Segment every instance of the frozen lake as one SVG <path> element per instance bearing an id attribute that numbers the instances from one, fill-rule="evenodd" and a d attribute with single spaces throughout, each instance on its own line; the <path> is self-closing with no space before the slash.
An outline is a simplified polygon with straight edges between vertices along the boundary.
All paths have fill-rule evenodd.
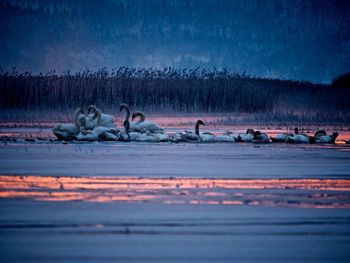
<path id="1" fill-rule="evenodd" d="M 0 256 L 2 262 L 350 262 L 350 145 L 340 145 L 234 144 L 112 143 L 85 143 L 63 144 L 40 142 L 10 142 L 0 145 Z"/>

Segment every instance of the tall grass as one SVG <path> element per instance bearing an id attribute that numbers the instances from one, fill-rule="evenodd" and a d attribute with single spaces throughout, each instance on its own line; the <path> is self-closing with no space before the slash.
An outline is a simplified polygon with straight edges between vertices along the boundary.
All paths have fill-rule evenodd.
<path id="1" fill-rule="evenodd" d="M 90 104 L 94 104 L 103 109 L 116 109 L 121 102 L 128 103 L 132 108 L 157 113 L 189 113 L 200 112 L 204 113 L 231 112 L 265 114 L 271 118 L 278 118 L 295 120 L 299 118 L 304 120 L 349 123 L 350 117 L 350 89 L 338 89 L 329 85 L 313 84 L 309 82 L 300 82 L 288 80 L 264 79 L 235 74 L 227 70 L 208 69 L 181 69 L 165 68 L 161 70 L 149 68 L 132 68 L 122 67 L 109 72 L 104 69 L 94 72 L 87 70 L 75 73 L 65 72 L 59 75 L 54 71 L 44 74 L 34 75 L 30 73 L 20 73 L 15 70 L 11 72 L 0 72 L 0 108 L 2 113 L 22 110 L 28 112 L 64 112 L 72 110 L 79 106 L 85 107 Z M 6 119 L 3 113 L 1 118 Z"/>

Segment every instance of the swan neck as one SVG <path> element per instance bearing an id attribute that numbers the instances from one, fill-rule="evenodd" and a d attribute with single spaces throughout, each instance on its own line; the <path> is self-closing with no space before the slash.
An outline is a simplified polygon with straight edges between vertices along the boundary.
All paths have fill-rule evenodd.
<path id="1" fill-rule="evenodd" d="M 195 134 L 199 136 L 199 125 L 200 124 L 196 123 L 195 128 Z"/>
<path id="2" fill-rule="evenodd" d="M 130 115 L 130 110 L 128 106 L 126 105 L 125 104 L 124 108 L 126 112 L 126 114 L 125 121 L 129 121 Z"/>
<path id="3" fill-rule="evenodd" d="M 82 114 L 82 110 L 81 108 L 77 108 L 75 112 L 74 122 L 75 126 L 79 131 L 81 126 L 80 123 L 78 121 L 79 115 Z"/>

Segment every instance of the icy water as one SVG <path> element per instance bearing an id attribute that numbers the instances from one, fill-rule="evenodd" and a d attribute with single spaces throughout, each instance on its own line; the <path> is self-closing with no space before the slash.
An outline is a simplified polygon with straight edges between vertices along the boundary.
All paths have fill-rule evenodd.
<path id="1" fill-rule="evenodd" d="M 32 143 L 21 141 L 0 144 L 0 262 L 350 262 L 350 146 L 345 144 L 331 145 L 246 144 L 232 143 L 201 144 L 145 143 L 80 143 L 68 144 L 39 142 Z"/>

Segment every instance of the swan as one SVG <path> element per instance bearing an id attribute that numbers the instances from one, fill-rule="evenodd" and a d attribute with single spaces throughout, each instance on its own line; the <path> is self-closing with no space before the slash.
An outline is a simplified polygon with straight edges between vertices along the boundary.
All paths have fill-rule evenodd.
<path id="1" fill-rule="evenodd" d="M 114 123 L 114 116 L 108 114 L 102 113 L 102 111 L 100 109 L 93 105 L 90 105 L 88 108 L 88 112 L 87 119 L 90 125 L 101 126 L 111 128 L 116 128 L 116 127 Z M 95 118 L 97 113 L 101 114 L 100 115 L 99 119 L 97 119 L 98 123 L 94 123 Z"/>
<path id="2" fill-rule="evenodd" d="M 149 132 L 151 131 L 146 131 L 146 132 L 141 134 L 138 139 L 138 141 L 143 142 L 160 142 L 160 138 L 157 134 L 153 133 Z"/>
<path id="3" fill-rule="evenodd" d="M 85 125 L 86 119 L 83 111 L 81 107 L 80 107 L 76 109 L 75 113 L 74 122 L 73 124 L 69 123 L 57 124 L 52 128 L 52 131 L 56 137 L 60 140 L 74 140 L 79 133 L 81 127 Z"/>
<path id="4" fill-rule="evenodd" d="M 259 131 L 255 131 L 254 133 L 254 137 L 252 141 L 252 142 L 257 143 L 269 143 L 270 141 L 270 139 L 268 135 L 264 133 L 262 133 Z"/>
<path id="5" fill-rule="evenodd" d="M 291 133 L 284 133 L 280 134 L 276 134 L 276 136 L 274 137 L 270 137 L 271 141 L 274 142 L 286 142 L 289 137 L 293 136 L 293 134 Z M 294 130 L 295 134 L 294 132 L 295 135 L 297 130 L 298 132 L 298 130 L 296 127 Z"/>
<path id="6" fill-rule="evenodd" d="M 97 126 L 99 127 L 96 127 L 92 130 L 86 129 L 83 127 L 81 128 L 79 133 L 77 136 L 77 140 L 84 141 L 95 141 L 99 140 L 106 141 L 114 141 L 118 140 L 120 136 L 120 132 L 118 129 L 105 127 L 101 126 Z"/>
<path id="7" fill-rule="evenodd" d="M 195 125 L 195 132 L 185 131 L 176 133 L 171 140 L 171 141 L 176 142 L 201 142 L 202 140 L 202 139 L 199 132 L 199 126 L 201 125 L 205 125 L 203 121 L 202 120 L 198 120 Z"/>
<path id="8" fill-rule="evenodd" d="M 232 132 L 228 131 L 227 130 L 224 134 L 215 136 L 215 141 L 218 142 L 235 142 L 236 140 Z"/>
<path id="9" fill-rule="evenodd" d="M 130 109 L 128 105 L 129 104 L 123 103 L 121 105 L 120 103 L 119 109 L 121 113 L 124 109 L 126 112 L 126 116 L 124 122 L 124 124 L 127 120 L 129 124 L 129 130 L 130 132 L 137 131 L 135 128 L 136 126 L 136 122 L 129 122 L 130 114 Z"/>
<path id="10" fill-rule="evenodd" d="M 339 134 L 336 132 L 334 132 L 330 135 L 320 135 L 315 138 L 315 143 L 335 143 L 335 141 Z"/>
<path id="11" fill-rule="evenodd" d="M 80 128 L 80 132 L 77 137 L 78 140 L 92 141 L 99 140 L 107 141 L 108 140 L 112 140 L 114 141 L 119 139 L 120 135 L 120 130 L 114 127 L 110 127 L 98 126 L 99 120 L 101 120 L 101 111 L 95 111 L 93 115 L 94 117 L 95 118 L 88 117 L 90 116 L 85 116 L 85 123 L 82 124 Z"/>
<path id="12" fill-rule="evenodd" d="M 200 133 L 200 136 L 202 140 L 202 142 L 215 142 L 215 135 L 213 133 L 209 132 L 202 132 L 204 133 Z"/>
<path id="13" fill-rule="evenodd" d="M 153 122 L 149 121 L 145 121 L 145 114 L 142 112 L 134 112 L 132 115 L 132 119 L 133 121 L 136 117 L 140 117 L 140 118 L 135 124 L 135 125 L 134 129 L 140 132 L 144 132 L 149 131 L 155 133 L 164 131 L 159 125 Z"/>
<path id="14" fill-rule="evenodd" d="M 306 134 L 299 134 L 299 132 L 298 128 L 295 128 L 294 130 L 295 132 L 296 133 L 291 136 L 287 137 L 286 142 L 291 143 L 308 143 L 312 142 L 313 139 L 314 138 Z"/>
<path id="15" fill-rule="evenodd" d="M 247 129 L 246 133 L 244 134 L 239 134 L 237 138 L 237 141 L 240 142 L 252 142 L 254 138 L 254 130 L 252 129 Z"/>
<path id="16" fill-rule="evenodd" d="M 167 133 L 163 132 L 157 132 L 159 133 L 155 133 L 159 138 L 160 142 L 164 142 L 169 141 L 169 135 Z"/>

